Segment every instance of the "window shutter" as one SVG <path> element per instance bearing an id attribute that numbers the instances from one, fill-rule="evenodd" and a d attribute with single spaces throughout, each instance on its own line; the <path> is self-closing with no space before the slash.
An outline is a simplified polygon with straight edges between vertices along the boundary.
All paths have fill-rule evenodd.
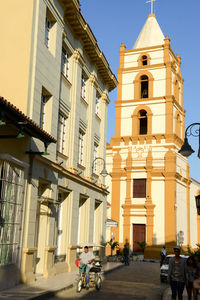
<path id="1" fill-rule="evenodd" d="M 146 198 L 146 179 L 134 179 L 133 182 L 133 198 Z"/>

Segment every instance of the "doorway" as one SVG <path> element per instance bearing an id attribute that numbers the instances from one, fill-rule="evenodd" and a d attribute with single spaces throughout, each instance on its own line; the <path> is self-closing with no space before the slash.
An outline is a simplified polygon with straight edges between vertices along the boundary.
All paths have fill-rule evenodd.
<path id="1" fill-rule="evenodd" d="M 143 252 L 143 250 L 141 246 L 141 245 L 138 244 L 146 241 L 146 225 L 144 224 L 133 224 L 133 251 L 136 252 Z"/>

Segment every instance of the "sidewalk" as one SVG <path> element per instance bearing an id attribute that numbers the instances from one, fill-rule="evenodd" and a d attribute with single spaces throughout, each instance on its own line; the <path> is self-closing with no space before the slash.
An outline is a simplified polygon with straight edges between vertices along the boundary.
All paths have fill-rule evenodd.
<path id="1" fill-rule="evenodd" d="M 0 300 L 6 299 L 12 300 L 11 299 L 17 300 L 44 299 L 49 296 L 53 296 L 57 292 L 66 289 L 72 288 L 76 284 L 76 280 L 78 276 L 78 271 L 75 272 L 59 274 L 59 275 L 49 278 L 44 278 L 42 277 L 37 279 L 34 283 L 30 284 L 20 284 L 13 288 L 0 291 Z M 124 266 L 124 264 L 115 262 L 109 262 L 103 265 L 103 274 L 106 274 Z"/>
<path id="2" fill-rule="evenodd" d="M 170 287 L 166 289 L 163 295 L 163 300 L 171 300 L 171 288 Z M 187 300 L 188 299 L 187 294 L 186 288 L 185 287 L 183 294 L 183 300 Z"/>

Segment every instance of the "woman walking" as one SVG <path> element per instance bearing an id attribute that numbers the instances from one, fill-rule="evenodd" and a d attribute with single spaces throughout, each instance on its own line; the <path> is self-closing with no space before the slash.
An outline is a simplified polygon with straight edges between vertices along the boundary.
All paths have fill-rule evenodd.
<path id="1" fill-rule="evenodd" d="M 198 278 L 198 268 L 194 257 L 192 256 L 191 256 L 187 259 L 186 263 L 186 267 L 185 271 L 186 275 L 186 288 L 188 296 L 188 300 L 192 300 L 192 292 L 193 294 L 193 299 L 196 300 L 197 300 L 197 290 L 194 288 L 193 283 L 196 278 Z"/>

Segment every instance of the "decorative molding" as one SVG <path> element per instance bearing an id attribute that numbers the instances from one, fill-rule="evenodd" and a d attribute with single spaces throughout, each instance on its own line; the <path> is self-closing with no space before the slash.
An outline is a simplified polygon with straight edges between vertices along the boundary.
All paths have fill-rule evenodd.
<path id="1" fill-rule="evenodd" d="M 71 109 L 61 98 L 59 102 L 60 107 L 59 108 L 62 113 L 64 113 L 67 118 L 69 117 L 69 114 Z"/>
<path id="2" fill-rule="evenodd" d="M 82 120 L 80 118 L 79 123 L 79 127 L 85 134 L 87 127 L 87 123 L 86 123 Z"/>

